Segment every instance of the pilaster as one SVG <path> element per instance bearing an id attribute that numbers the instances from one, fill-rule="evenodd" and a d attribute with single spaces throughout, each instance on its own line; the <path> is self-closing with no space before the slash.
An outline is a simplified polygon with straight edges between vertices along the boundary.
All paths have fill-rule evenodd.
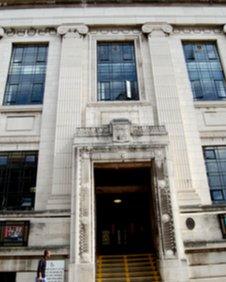
<path id="1" fill-rule="evenodd" d="M 87 59 L 86 50 L 86 36 L 88 32 L 88 27 L 83 24 L 77 24 L 73 25 L 63 25 L 58 27 L 57 31 L 62 40 L 61 58 L 60 67 L 59 84 L 57 108 L 57 116 L 55 138 L 53 184 L 50 198 L 48 202 L 48 209 L 70 208 L 70 199 L 72 175 L 71 176 L 72 158 L 72 140 L 75 128 L 81 126 L 82 106 L 84 102 L 84 97 L 82 97 L 83 85 L 84 81 L 83 77 L 84 65 Z"/>
<path id="2" fill-rule="evenodd" d="M 192 183 L 191 173 L 189 165 L 189 160 L 187 151 L 186 138 L 184 130 L 183 119 L 180 107 L 180 101 L 178 96 L 176 82 L 169 43 L 169 37 L 173 30 L 172 26 L 166 23 L 147 23 L 142 26 L 142 32 L 148 35 L 148 41 L 151 59 L 152 68 L 154 83 L 154 88 L 156 100 L 157 112 L 157 119 L 159 124 L 166 126 L 169 136 L 169 140 L 173 140 L 169 146 L 169 161 L 172 165 L 172 171 L 170 171 L 170 178 L 173 179 L 171 186 L 177 193 L 179 205 L 197 205 L 201 203 L 197 193 L 194 189 Z"/>

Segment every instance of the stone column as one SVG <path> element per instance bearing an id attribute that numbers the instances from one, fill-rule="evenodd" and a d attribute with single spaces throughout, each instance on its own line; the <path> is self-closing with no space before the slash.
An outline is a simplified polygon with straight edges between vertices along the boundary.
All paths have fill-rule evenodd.
<path id="1" fill-rule="evenodd" d="M 170 141 L 168 155 L 168 162 L 170 170 L 169 171 L 170 185 L 172 190 L 172 194 L 177 193 L 177 198 L 179 205 L 198 205 L 201 203 L 198 195 L 193 187 L 188 155 L 188 150 L 187 146 L 180 101 L 178 96 L 177 87 L 172 60 L 169 42 L 169 37 L 173 30 L 172 26 L 166 23 L 147 23 L 142 26 L 142 30 L 144 34 L 147 34 L 152 66 L 157 112 L 157 120 L 160 125 L 165 125 L 168 133 Z"/>
<path id="2" fill-rule="evenodd" d="M 51 194 L 46 208 L 53 209 L 70 209 L 70 198 L 72 182 L 72 141 L 74 133 L 76 127 L 80 127 L 81 125 L 82 112 L 84 101 L 83 93 L 84 73 L 84 66 L 87 62 L 87 49 L 88 51 L 86 36 L 88 32 L 88 27 L 82 23 L 77 25 L 65 25 L 59 26 L 57 30 L 59 35 L 62 37 L 62 43 L 60 67 L 59 84 L 57 110 L 57 114 L 55 138 L 54 159 L 53 184 Z"/>

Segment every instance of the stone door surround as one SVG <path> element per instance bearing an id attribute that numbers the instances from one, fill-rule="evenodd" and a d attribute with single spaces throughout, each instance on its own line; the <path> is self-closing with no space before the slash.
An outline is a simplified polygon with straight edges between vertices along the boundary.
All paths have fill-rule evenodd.
<path id="1" fill-rule="evenodd" d="M 155 200 L 157 218 L 159 233 L 159 252 L 161 257 L 174 257 L 175 253 L 175 243 L 170 194 L 167 178 L 166 149 L 168 142 L 168 138 L 166 130 L 164 126 L 141 126 L 133 125 L 128 119 L 120 119 L 116 120 L 112 120 L 110 124 L 99 127 L 87 127 L 77 128 L 74 136 L 73 175 L 71 227 L 71 246 L 70 263 L 82 266 L 76 271 L 85 271 L 86 265 L 89 270 L 93 269 L 93 275 L 95 275 L 95 253 L 96 249 L 95 236 L 95 198 L 94 175 L 94 168 L 95 164 L 103 163 L 138 162 L 150 162 L 154 175 L 154 189 L 153 193 Z"/>

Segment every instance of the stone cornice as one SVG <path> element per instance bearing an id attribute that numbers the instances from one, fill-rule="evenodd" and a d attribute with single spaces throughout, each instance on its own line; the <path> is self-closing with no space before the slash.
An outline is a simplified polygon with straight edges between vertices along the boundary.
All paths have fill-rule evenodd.
<path id="1" fill-rule="evenodd" d="M 61 5 L 62 6 L 79 5 L 96 4 L 94 5 L 103 4 L 110 4 L 114 3 L 119 5 L 122 4 L 126 4 L 126 5 L 135 3 L 144 4 L 154 4 L 158 3 L 167 5 L 168 3 L 173 4 L 171 3 L 182 4 L 201 4 L 225 4 L 226 0 L 130 0 L 129 2 L 125 0 L 71 0 L 0 0 L 0 6 L 4 7 L 11 6 L 15 6 L 19 7 L 24 6 L 31 6 L 35 7 L 40 6 L 50 6 L 52 7 Z"/>

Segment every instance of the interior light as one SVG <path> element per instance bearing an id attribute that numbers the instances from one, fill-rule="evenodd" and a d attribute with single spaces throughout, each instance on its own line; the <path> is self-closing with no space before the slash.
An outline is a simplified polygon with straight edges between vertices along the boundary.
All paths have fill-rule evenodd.
<path id="1" fill-rule="evenodd" d="M 117 204 L 119 204 L 123 201 L 120 199 L 114 199 L 114 201 L 113 202 Z"/>

